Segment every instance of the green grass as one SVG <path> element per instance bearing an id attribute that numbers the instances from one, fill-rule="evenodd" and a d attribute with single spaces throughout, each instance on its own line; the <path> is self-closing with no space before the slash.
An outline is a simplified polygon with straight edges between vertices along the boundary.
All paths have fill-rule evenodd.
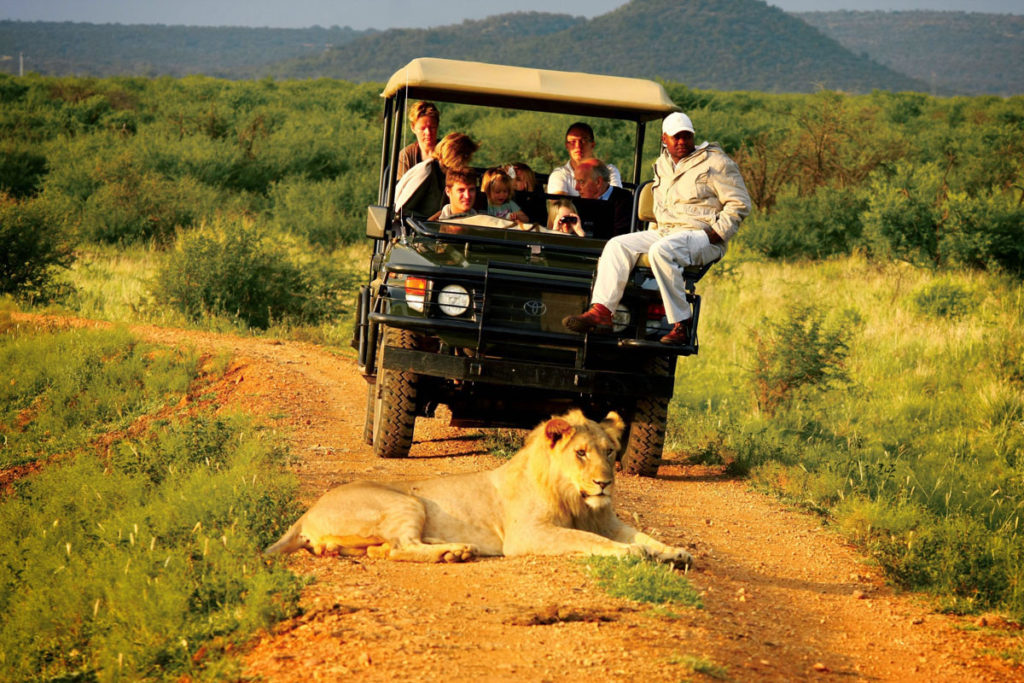
<path id="1" fill-rule="evenodd" d="M 499 429 L 488 429 L 482 433 L 482 442 L 485 449 L 493 455 L 502 458 L 512 458 L 522 447 L 529 430 L 519 429 L 497 428 Z"/>
<path id="2" fill-rule="evenodd" d="M 998 609 L 1024 616 L 1024 343 L 1024 289 L 1019 282 L 993 274 L 948 271 L 941 274 L 897 264 L 879 265 L 854 257 L 814 263 L 744 263 L 737 253 L 735 265 L 717 278 L 714 270 L 703 283 L 702 354 L 681 364 L 668 435 L 669 447 L 702 462 L 726 462 L 734 473 L 748 473 L 754 483 L 818 513 L 864 547 L 899 585 L 932 591 L 958 611 Z M 793 310 L 813 311 L 825 329 L 839 330 L 848 348 L 837 361 L 845 381 L 840 384 L 817 383 L 792 392 L 769 414 L 758 407 L 758 348 L 749 340 L 768 337 L 776 347 L 791 351 L 792 339 L 772 332 L 793 328 Z M 796 366 L 800 360 L 781 354 L 782 362 Z M 804 350 L 816 351 L 813 338 Z"/>
<path id="3" fill-rule="evenodd" d="M 144 432 L 112 444 L 105 456 L 84 448 L 17 482 L 0 504 L 0 609 L 0 670 L 5 680 L 176 680 L 185 677 L 214 680 L 237 677 L 237 663 L 224 655 L 233 645 L 295 611 L 300 580 L 276 563 L 267 563 L 259 550 L 283 532 L 282 521 L 294 517 L 295 479 L 282 470 L 286 452 L 272 437 L 240 417 L 201 415 L 153 422 Z M 182 365 L 178 372 L 148 368 L 142 360 L 162 357 L 159 350 L 142 351 L 124 332 L 32 333 L 25 338 L 41 355 L 21 357 L 13 388 L 0 404 L 8 416 L 27 403 L 34 411 L 24 431 L 44 438 L 47 432 L 34 425 L 65 425 L 77 438 L 40 440 L 37 452 L 22 435 L 7 444 L 28 460 L 78 446 L 82 439 L 117 425 L 109 410 L 96 410 L 106 395 L 129 390 L 118 382 L 127 376 L 136 385 L 153 369 L 155 397 L 163 398 L 169 386 L 178 392 L 189 379 L 194 361 L 165 351 L 167 366 Z M 79 378 L 70 394 L 55 393 L 52 386 L 63 376 Z M 161 402 L 131 401 L 142 411 Z M 27 371 L 46 367 L 46 379 Z M 34 377 L 35 397 L 25 388 Z"/>
<path id="4" fill-rule="evenodd" d="M 0 468 L 21 464 L 82 447 L 100 434 L 127 426 L 138 417 L 180 400 L 197 373 L 197 358 L 191 351 L 162 349 L 139 343 L 124 330 L 102 331 L 83 329 L 49 333 L 32 327 L 11 324 L 8 316 L 0 331 Z"/>
<path id="5" fill-rule="evenodd" d="M 622 557 L 592 556 L 583 560 L 588 573 L 595 579 L 599 587 L 611 596 L 640 602 L 660 605 L 669 604 L 697 608 L 703 607 L 700 596 L 687 579 L 672 570 L 669 566 L 635 557 Z"/>
<path id="6" fill-rule="evenodd" d="M 672 659 L 670 663 L 685 666 L 690 674 L 699 675 L 717 680 L 728 680 L 729 677 L 727 668 L 716 663 L 708 657 L 689 655 L 681 655 Z"/>
<path id="7" fill-rule="evenodd" d="M 77 259 L 65 277 L 76 293 L 64 304 L 76 314 L 86 318 L 127 323 L 145 322 L 170 326 L 182 326 L 186 322 L 184 316 L 158 304 L 151 290 L 151 284 L 164 257 L 164 253 L 151 246 L 143 245 L 112 246 L 102 245 L 89 245 L 78 250 Z"/>

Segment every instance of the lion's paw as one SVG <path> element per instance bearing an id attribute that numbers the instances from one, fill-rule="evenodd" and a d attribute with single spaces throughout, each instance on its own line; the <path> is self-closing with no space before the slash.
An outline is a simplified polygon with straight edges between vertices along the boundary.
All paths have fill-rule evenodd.
<path id="1" fill-rule="evenodd" d="M 667 546 L 661 550 L 653 549 L 645 549 L 649 557 L 659 562 L 672 565 L 674 569 L 689 570 L 693 565 L 693 558 L 690 553 L 681 548 Z"/>
<path id="2" fill-rule="evenodd" d="M 475 548 L 471 545 L 463 545 L 459 546 L 450 547 L 444 554 L 441 559 L 447 563 L 453 563 L 462 562 L 470 560 L 475 556 L 476 552 Z"/>

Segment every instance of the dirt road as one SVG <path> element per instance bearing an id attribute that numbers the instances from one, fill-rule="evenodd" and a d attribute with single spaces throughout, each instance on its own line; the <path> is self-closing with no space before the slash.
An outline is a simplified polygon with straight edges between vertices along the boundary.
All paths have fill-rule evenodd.
<path id="1" fill-rule="evenodd" d="M 657 480 L 620 476 L 617 483 L 617 511 L 636 526 L 671 544 L 689 547 L 697 560 L 689 579 L 702 592 L 704 608 L 657 609 L 604 595 L 572 558 L 485 559 L 461 565 L 420 565 L 371 560 L 317 559 L 300 552 L 289 560 L 295 571 L 315 578 L 303 595 L 304 615 L 283 624 L 257 642 L 244 658 L 248 675 L 274 681 L 364 680 L 527 681 L 599 680 L 704 680 L 709 673 L 736 681 L 853 680 L 1001 681 L 1024 680 L 1024 671 L 1008 667 L 993 652 L 1022 643 L 1020 634 L 979 627 L 979 617 L 961 618 L 935 614 L 921 598 L 894 593 L 860 554 L 809 516 L 791 510 L 714 471 L 690 467 L 671 452 Z M 171 345 L 185 343 L 205 352 L 233 351 L 235 358 L 222 385 L 221 404 L 265 417 L 285 434 L 297 458 L 302 497 L 308 504 L 333 485 L 354 478 L 409 478 L 490 468 L 500 461 L 483 451 L 475 433 L 446 427 L 441 420 L 420 420 L 410 459 L 402 461 L 377 460 L 361 440 L 366 387 L 351 361 L 315 346 L 139 326 L 134 331 L 149 340 Z M 708 673 L 693 673 L 694 662 Z"/>

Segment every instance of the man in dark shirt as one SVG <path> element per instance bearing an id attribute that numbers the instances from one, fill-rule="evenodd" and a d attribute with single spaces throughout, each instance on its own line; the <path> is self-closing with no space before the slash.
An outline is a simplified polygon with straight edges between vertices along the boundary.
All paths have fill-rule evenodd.
<path id="1" fill-rule="evenodd" d="M 632 192 L 612 185 L 610 168 L 598 159 L 586 159 L 578 163 L 574 171 L 575 183 L 580 196 L 577 205 L 584 231 L 594 238 L 606 239 L 629 232 L 631 223 L 633 200 Z"/>

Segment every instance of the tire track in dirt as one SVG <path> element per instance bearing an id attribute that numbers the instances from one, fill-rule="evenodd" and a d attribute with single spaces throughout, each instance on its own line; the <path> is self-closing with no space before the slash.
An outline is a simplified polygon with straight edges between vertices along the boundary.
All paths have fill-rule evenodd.
<path id="1" fill-rule="evenodd" d="M 698 564 L 689 579 L 703 593 L 704 608 L 659 610 L 603 595 L 573 558 L 496 558 L 455 565 L 421 565 L 292 555 L 292 569 L 315 580 L 302 593 L 303 616 L 285 622 L 255 642 L 244 657 L 247 675 L 273 681 L 360 680 L 416 680 L 437 676 L 451 681 L 490 680 L 556 681 L 594 677 L 610 681 L 679 680 L 692 676 L 686 657 L 699 657 L 725 668 L 732 681 L 844 680 L 1010 681 L 1024 676 L 987 652 L 1021 645 L 1021 637 L 974 628 L 974 620 L 934 614 L 922 598 L 893 592 L 860 554 L 810 516 L 792 510 L 709 469 L 690 467 L 669 453 L 657 480 L 619 476 L 616 509 L 639 527 L 669 543 L 690 547 Z M 409 460 L 378 460 L 362 441 L 366 386 L 351 360 L 314 345 L 135 325 L 133 332 L 155 343 L 192 346 L 204 353 L 233 353 L 221 401 L 223 409 L 250 411 L 281 430 L 295 455 L 303 502 L 309 503 L 335 484 L 352 479 L 412 478 L 490 468 L 500 462 L 483 451 L 475 432 L 446 427 L 441 418 L 417 421 L 416 439 Z"/>

